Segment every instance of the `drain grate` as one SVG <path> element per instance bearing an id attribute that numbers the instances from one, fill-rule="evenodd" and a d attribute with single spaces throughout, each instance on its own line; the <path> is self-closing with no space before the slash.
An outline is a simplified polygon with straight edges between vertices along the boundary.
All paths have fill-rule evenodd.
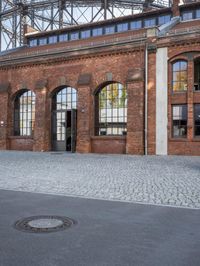
<path id="1" fill-rule="evenodd" d="M 40 233 L 44 233 L 61 231 L 67 229 L 76 223 L 75 222 L 75 221 L 70 218 L 61 216 L 52 216 L 43 215 L 39 216 L 34 216 L 22 219 L 18 221 L 14 224 L 14 227 L 18 230 L 25 232 Z"/>

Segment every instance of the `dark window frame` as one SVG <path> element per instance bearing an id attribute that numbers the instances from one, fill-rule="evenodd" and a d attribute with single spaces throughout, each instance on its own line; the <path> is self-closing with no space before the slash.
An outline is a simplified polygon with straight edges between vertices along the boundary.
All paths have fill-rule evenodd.
<path id="1" fill-rule="evenodd" d="M 184 59 L 178 59 L 175 61 L 171 62 L 171 70 L 172 76 L 171 83 L 172 89 L 172 93 L 184 93 L 188 91 L 188 61 Z M 179 83 L 179 86 L 182 82 L 184 85 L 184 81 L 181 81 L 181 78 L 177 79 L 179 80 L 174 80 L 174 76 L 175 72 L 177 73 L 186 72 L 186 82 L 185 80 L 186 89 L 182 90 L 174 90 L 174 85 L 175 83 Z M 175 71 L 174 68 L 177 63 L 180 65 L 182 64 L 180 63 L 186 63 L 186 70 L 182 69 L 184 70 L 179 69 L 178 71 Z"/>
<path id="2" fill-rule="evenodd" d="M 200 92 L 200 62 L 200 58 L 196 58 L 198 59 L 195 59 L 193 63 L 194 73 L 194 84 L 193 88 L 195 92 Z M 199 71 L 199 73 L 197 70 L 198 74 L 197 72 L 197 77 L 196 76 L 196 66 L 194 65 L 198 65 L 197 67 Z M 196 81 L 196 77 L 197 79 Z"/>
<path id="3" fill-rule="evenodd" d="M 30 90 L 26 89 L 23 90 L 17 94 L 14 100 L 14 136 L 27 136 L 32 137 L 34 133 L 35 119 L 35 108 L 36 96 L 34 92 Z M 30 117 L 29 119 L 29 115 L 30 113 Z M 30 122 L 30 126 L 28 126 L 29 124 Z M 29 110 L 30 107 L 30 112 Z"/>
<path id="4" fill-rule="evenodd" d="M 184 21 L 188 21 L 196 19 L 195 18 L 195 14 L 194 10 L 189 10 L 191 11 L 183 11 L 181 14 L 181 20 Z M 192 18 L 191 18 L 187 19 L 189 18 L 184 18 L 184 14 L 185 16 L 187 14 L 192 14 Z"/>
<path id="5" fill-rule="evenodd" d="M 104 27 L 104 35 L 107 35 L 116 33 L 116 25 L 108 25 Z M 114 30 L 115 31 L 111 32 L 106 33 L 106 29 L 109 29 L 107 28 L 113 28 Z"/>
<path id="6" fill-rule="evenodd" d="M 171 109 L 172 117 L 171 121 L 172 125 L 172 138 L 177 139 L 187 139 L 187 135 L 188 129 L 187 130 L 188 116 L 188 109 L 187 104 L 176 104 L 172 105 L 172 111 Z M 180 118 L 179 120 L 175 119 L 173 118 L 175 118 L 174 113 L 174 107 L 185 107 L 186 114 L 186 118 L 185 120 L 183 119 L 181 120 Z M 177 135 L 174 134 L 174 128 L 175 126 L 179 126 L 178 127 L 179 134 Z M 181 130 L 185 130 L 185 134 L 183 135 L 181 134 Z M 173 122 L 175 121 L 179 121 L 178 124 Z M 185 124 L 182 122 L 185 121 Z M 180 115 L 180 114 L 181 113 L 177 114 Z"/>
<path id="7" fill-rule="evenodd" d="M 120 83 L 116 82 L 106 84 L 99 89 L 98 90 L 95 95 L 95 135 L 98 136 L 106 135 L 107 136 L 121 136 L 126 135 L 127 129 L 127 88 Z M 114 93 L 114 86 L 117 86 L 117 97 L 116 95 L 114 99 L 113 91 Z M 110 102 L 110 106 L 109 107 L 108 101 L 115 101 L 116 104 L 115 108 L 113 103 Z M 102 115 L 101 110 L 105 110 L 105 116 L 100 116 Z M 120 101 L 121 100 L 122 107 L 118 106 Z M 105 108 L 101 108 L 102 102 L 105 106 Z M 105 119 L 105 122 L 102 122 L 102 118 Z M 108 98 L 108 93 L 111 93 L 109 97 L 111 98 Z M 120 99 L 119 94 L 122 94 Z M 120 111 L 122 112 L 120 115 Z M 124 98 L 122 98 L 123 95 Z M 117 111 L 117 116 L 116 114 Z M 110 120 L 112 121 L 107 121 Z"/>
<path id="8" fill-rule="evenodd" d="M 117 32 L 119 33 L 123 32 L 127 32 L 129 29 L 129 23 L 127 22 L 123 22 L 118 24 L 117 25 Z M 122 28 L 126 25 L 127 29 Z M 121 27 L 121 30 L 119 30 L 119 27 Z"/>
<path id="9" fill-rule="evenodd" d="M 200 138 L 200 103 L 196 103 L 198 104 L 194 104 L 193 108 L 194 118 L 194 137 L 196 138 Z M 197 116 L 196 113 L 196 107 L 199 107 L 199 118 L 197 121 L 196 116 Z M 197 135 L 196 131 L 197 133 L 197 127 L 199 132 Z"/>

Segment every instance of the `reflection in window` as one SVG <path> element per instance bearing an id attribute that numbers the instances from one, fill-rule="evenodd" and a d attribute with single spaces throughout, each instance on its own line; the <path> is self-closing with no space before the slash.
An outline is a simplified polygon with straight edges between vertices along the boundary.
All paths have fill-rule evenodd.
<path id="1" fill-rule="evenodd" d="M 57 43 L 57 36 L 56 35 L 54 36 L 50 36 L 49 38 L 49 42 L 50 44 Z"/>
<path id="2" fill-rule="evenodd" d="M 173 86 L 173 91 L 186 91 L 187 89 L 187 62 L 185 61 L 177 61 L 177 62 L 173 64 L 172 69 L 173 67 L 173 82 L 172 80 Z"/>
<path id="3" fill-rule="evenodd" d="M 133 29 L 138 29 L 142 28 L 142 21 L 140 20 L 136 21 L 134 21 L 130 23 L 130 28 Z"/>
<path id="4" fill-rule="evenodd" d="M 72 32 L 70 36 L 71 40 L 78 40 L 79 38 L 79 33 L 78 32 L 74 32 L 73 34 Z"/>
<path id="5" fill-rule="evenodd" d="M 171 17 L 170 15 L 162 15 L 164 16 L 159 16 L 158 19 L 158 24 L 161 25 L 162 25 L 170 21 Z"/>
<path id="6" fill-rule="evenodd" d="M 196 91 L 200 91 L 200 58 L 199 60 L 195 60 L 194 63 L 194 90 Z"/>
<path id="7" fill-rule="evenodd" d="M 188 20 L 192 20 L 193 18 L 193 12 L 191 11 L 186 11 L 188 12 L 183 12 L 182 15 L 182 20 L 184 21 Z"/>
<path id="8" fill-rule="evenodd" d="M 91 34 L 90 30 L 84 30 L 86 31 L 81 31 L 81 37 L 82 39 L 87 38 L 88 38 L 92 35 Z"/>
<path id="9" fill-rule="evenodd" d="M 34 92 L 28 90 L 18 95 L 15 100 L 14 107 L 14 135 L 25 136 L 30 136 L 32 135 L 34 130 L 35 114 L 35 96 Z"/>
<path id="10" fill-rule="evenodd" d="M 119 32 L 128 31 L 128 23 L 120 23 L 122 24 L 118 24 L 117 27 L 117 31 Z"/>
<path id="11" fill-rule="evenodd" d="M 74 109 L 77 109 L 77 93 L 75 89 L 70 87 L 65 87 L 56 93 L 53 98 L 53 110 L 56 111 L 56 136 L 54 136 L 55 140 L 62 141 L 64 141 L 66 137 L 66 111 Z"/>
<path id="12" fill-rule="evenodd" d="M 29 43 L 30 47 L 38 46 L 37 45 L 37 39 L 31 39 Z"/>
<path id="13" fill-rule="evenodd" d="M 103 29 L 101 28 L 96 28 L 92 30 L 92 35 L 95 36 L 99 36 L 103 35 Z"/>
<path id="14" fill-rule="evenodd" d="M 59 42 L 63 42 L 68 41 L 68 34 L 66 33 L 64 34 L 60 34 L 59 37 Z"/>
<path id="15" fill-rule="evenodd" d="M 105 27 L 105 34 L 111 34 L 115 32 L 115 26 L 107 26 L 109 27 Z"/>
<path id="16" fill-rule="evenodd" d="M 150 18 L 152 19 L 148 19 L 144 20 L 144 26 L 147 27 L 151 27 L 156 25 L 156 21 L 155 18 Z"/>
<path id="17" fill-rule="evenodd" d="M 195 117 L 194 122 L 194 135 L 196 136 L 200 136 L 200 104 L 195 104 L 194 107 L 194 119 Z"/>
<path id="18" fill-rule="evenodd" d="M 186 137 L 187 135 L 187 105 L 174 105 L 172 108 L 172 115 L 173 133 L 173 137 Z"/>
<path id="19" fill-rule="evenodd" d="M 39 45 L 46 45 L 47 43 L 47 38 L 40 38 L 39 41 Z"/>
<path id="20" fill-rule="evenodd" d="M 196 18 L 200 18 L 200 9 L 197 9 L 196 12 Z"/>
<path id="21" fill-rule="evenodd" d="M 113 83 L 106 86 L 99 91 L 96 96 L 96 103 L 98 107 L 96 111 L 96 135 L 125 135 L 127 126 L 126 127 L 127 119 L 127 92 L 125 87 L 121 84 L 117 83 Z"/>

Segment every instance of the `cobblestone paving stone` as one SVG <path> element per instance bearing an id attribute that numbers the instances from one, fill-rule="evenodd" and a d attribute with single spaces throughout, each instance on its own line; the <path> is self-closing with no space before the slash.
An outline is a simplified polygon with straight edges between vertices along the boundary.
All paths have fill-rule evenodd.
<path id="1" fill-rule="evenodd" d="M 154 204 L 177 206 L 193 208 L 200 208 L 200 157 L 166 156 L 139 156 L 117 155 L 77 154 L 61 153 L 42 153 L 26 152 L 0 151 L 0 189 L 5 189 L 23 191 L 46 193 L 104 199 L 111 200 L 118 200 Z"/>

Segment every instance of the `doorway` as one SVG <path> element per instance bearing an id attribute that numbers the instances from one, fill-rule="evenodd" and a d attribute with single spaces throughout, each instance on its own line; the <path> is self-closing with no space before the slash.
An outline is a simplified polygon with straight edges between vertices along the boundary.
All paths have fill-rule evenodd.
<path id="1" fill-rule="evenodd" d="M 76 107 L 77 101 L 77 95 L 76 90 L 70 87 L 65 87 L 57 91 L 58 92 L 53 96 L 52 107 L 52 151 L 64 151 L 75 152 L 76 150 L 77 123 L 77 111 Z"/>

